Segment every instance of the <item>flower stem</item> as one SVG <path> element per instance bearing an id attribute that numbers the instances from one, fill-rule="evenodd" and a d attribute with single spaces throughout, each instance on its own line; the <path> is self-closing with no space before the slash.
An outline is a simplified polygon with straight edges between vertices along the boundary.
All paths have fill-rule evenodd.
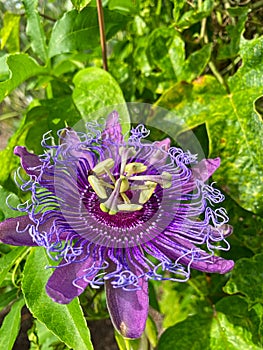
<path id="1" fill-rule="evenodd" d="M 97 0 L 97 4 L 98 18 L 100 34 L 100 40 L 102 52 L 103 68 L 106 71 L 108 71 L 107 56 L 106 40 L 105 33 L 104 16 L 103 12 L 103 8 L 101 0 Z"/>

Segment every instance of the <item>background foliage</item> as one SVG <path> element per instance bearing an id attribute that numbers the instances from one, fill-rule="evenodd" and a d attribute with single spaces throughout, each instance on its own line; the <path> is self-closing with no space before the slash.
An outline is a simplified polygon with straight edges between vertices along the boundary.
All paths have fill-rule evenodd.
<path id="1" fill-rule="evenodd" d="M 13 206 L 24 199 L 14 184 L 13 175 L 19 162 L 13 155 L 14 145 L 25 145 L 34 152 L 41 152 L 40 141 L 43 133 L 51 129 L 55 132 L 66 125 L 73 125 L 83 117 L 101 107 L 126 101 L 138 101 L 158 105 L 175 112 L 176 122 L 168 114 L 161 122 L 168 125 L 173 121 L 182 126 L 178 137 L 185 137 L 188 130 L 193 130 L 208 157 L 221 157 L 222 165 L 213 178 L 226 195 L 226 206 L 235 232 L 229 240 L 232 248 L 224 257 L 234 259 L 236 263 L 235 269 L 226 276 L 207 275 L 194 271 L 188 283 L 155 282 L 150 285 L 150 314 L 144 336 L 140 340 L 126 341 L 117 334 L 114 341 L 112 330 L 97 342 L 97 334 L 102 332 L 100 321 L 108 317 L 103 289 L 98 292 L 90 289 L 67 306 L 53 303 L 42 290 L 51 271 L 45 269 L 48 260 L 41 249 L 14 248 L 0 244 L 0 347 L 7 349 L 93 349 L 85 319 L 92 330 L 94 349 L 122 349 L 195 350 L 246 349 L 255 350 L 263 348 L 263 252 L 263 126 L 262 122 L 263 104 L 263 2 L 231 0 L 107 0 L 103 1 L 108 51 L 109 74 L 102 70 L 101 52 L 95 0 L 74 0 L 70 1 L 52 0 L 6 0 L 0 2 L 1 47 L 0 56 L 0 113 L 0 220 L 13 216 L 14 212 L 6 206 L 5 199 L 10 193 Z"/>

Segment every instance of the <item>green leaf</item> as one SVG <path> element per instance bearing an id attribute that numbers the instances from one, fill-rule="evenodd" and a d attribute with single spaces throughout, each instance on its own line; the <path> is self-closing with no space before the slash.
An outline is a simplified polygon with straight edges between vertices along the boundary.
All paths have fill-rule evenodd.
<path id="1" fill-rule="evenodd" d="M 0 295 L 0 311 L 4 308 L 12 301 L 16 299 L 17 295 L 17 289 L 13 289 L 9 291 Z"/>
<path id="2" fill-rule="evenodd" d="M 112 76 L 107 72 L 99 68 L 91 67 L 92 68 L 87 68 L 80 71 L 76 74 L 73 80 L 75 87 L 73 94 L 73 99 L 84 120 L 91 120 L 98 119 L 101 117 L 106 117 L 107 113 L 111 113 L 114 108 L 119 112 L 120 118 L 120 122 L 123 127 L 123 133 L 129 130 L 129 116 L 125 101 L 121 90 L 119 86 Z M 103 114 L 93 113 L 101 109 L 105 109 Z"/>
<path id="3" fill-rule="evenodd" d="M 10 73 L 9 68 L 6 61 L 9 55 L 7 54 L 6 54 L 0 57 L 0 83 L 8 79 L 9 79 Z"/>
<path id="4" fill-rule="evenodd" d="M 231 278 L 227 283 L 224 289 L 225 293 L 232 294 L 240 293 L 246 297 L 246 299 L 250 304 L 261 303 L 263 304 L 263 286 L 262 282 L 263 268 L 263 254 L 259 254 L 251 258 L 247 258 L 241 259 L 237 261 L 234 269 L 231 274 Z"/>
<path id="5" fill-rule="evenodd" d="M 214 312 L 209 313 L 205 312 L 194 316 L 190 316 L 185 320 L 166 330 L 162 335 L 159 341 L 158 350 L 175 350 L 173 349 L 188 350 L 190 349 L 195 350 L 238 350 L 243 349 L 258 350 L 262 348 L 255 344 L 250 331 L 251 326 L 249 326 L 244 322 L 240 321 L 232 323 L 233 319 L 234 318 L 217 311 L 215 306 Z M 249 317 L 248 322 L 254 321 L 255 312 L 251 320 Z M 239 317 L 242 317 L 243 312 L 239 313 Z M 243 307 L 242 303 L 240 303 L 240 307 Z"/>
<path id="6" fill-rule="evenodd" d="M 21 16 L 13 13 L 7 12 L 5 12 L 3 18 L 3 27 L 1 30 L 1 51 L 6 45 L 7 51 L 11 53 L 20 51 L 19 29 Z"/>
<path id="7" fill-rule="evenodd" d="M 77 11 L 80 11 L 86 7 L 91 1 L 92 0 L 71 0 L 71 1 L 73 5 Z"/>
<path id="8" fill-rule="evenodd" d="M 221 157 L 221 166 L 215 173 L 213 177 L 229 195 L 237 201 L 242 207 L 255 213 L 263 213 L 263 166 L 262 162 L 263 156 L 263 124 L 261 118 L 255 109 L 255 101 L 263 94 L 263 37 L 249 41 L 242 40 L 240 54 L 244 63 L 233 77 L 228 80 L 230 93 L 211 76 L 205 76 L 198 79 L 191 84 L 179 83 L 166 92 L 156 104 L 176 112 L 175 114 L 168 114 L 161 122 L 166 123 L 178 134 L 202 124 L 206 122 L 210 143 L 210 157 Z"/>
<path id="9" fill-rule="evenodd" d="M 158 340 L 158 333 L 156 325 L 152 318 L 149 315 L 146 322 L 145 334 L 149 340 L 149 341 L 153 348 L 154 348 L 157 346 Z"/>
<path id="10" fill-rule="evenodd" d="M 15 208 L 20 202 L 19 198 L 13 193 L 8 192 L 8 191 L 1 186 L 0 187 L 0 220 L 2 221 L 7 218 L 12 217 L 20 216 L 21 214 L 22 213 L 13 210 L 12 207 L 14 207 Z M 10 206 L 7 205 L 7 196 L 8 198 L 8 203 Z"/>
<path id="11" fill-rule="evenodd" d="M 186 2 L 186 0 L 174 0 L 173 17 L 175 22 L 177 22 L 180 16 L 180 13 Z"/>
<path id="12" fill-rule="evenodd" d="M 209 62 L 211 54 L 212 48 L 211 44 L 204 45 L 200 50 L 195 51 L 185 60 L 185 48 L 184 41 L 177 34 L 174 38 L 172 43 L 169 49 L 169 55 L 171 62 L 173 66 L 174 72 L 177 78 L 177 81 L 183 81 L 190 82 L 201 75 L 206 66 Z"/>
<path id="13" fill-rule="evenodd" d="M 52 130 L 54 136 L 56 139 L 56 131 L 63 128 L 67 125 L 70 126 L 74 126 L 81 118 L 81 117 L 73 102 L 71 95 L 62 97 L 38 101 L 41 105 L 33 108 L 28 112 L 26 118 L 25 122 L 25 126 L 31 125 L 29 126 L 31 127 L 24 130 L 26 134 L 25 139 L 25 143 L 28 148 L 39 154 L 43 154 L 43 149 L 41 145 L 42 138 L 44 133 Z"/>
<path id="14" fill-rule="evenodd" d="M 80 115 L 73 102 L 71 96 L 61 97 L 52 99 L 39 101 L 42 105 L 32 108 L 22 120 L 19 128 L 11 138 L 6 149 L 0 151 L 0 161 L 2 165 L 0 168 L 0 183 L 4 183 L 8 178 L 13 170 L 17 169 L 19 161 L 19 158 L 13 154 L 13 150 L 16 145 L 26 145 L 31 150 L 33 150 L 37 153 L 42 154 L 43 150 L 41 143 L 42 137 L 44 133 L 53 130 L 55 136 L 57 130 L 65 127 L 66 123 L 72 126 L 81 119 Z"/>
<path id="15" fill-rule="evenodd" d="M 31 337 L 34 338 L 35 336 L 38 341 L 38 344 L 41 346 L 41 350 L 50 350 L 56 346 L 54 345 L 59 343 L 58 348 L 62 350 L 66 349 L 70 349 L 64 345 L 62 349 L 60 340 L 50 331 L 49 331 L 45 325 L 37 320 L 35 320 L 35 322 L 34 333 L 31 333 Z"/>
<path id="16" fill-rule="evenodd" d="M 9 68 L 9 77 L 7 80 L 0 82 L 0 102 L 13 90 L 26 80 L 32 77 L 37 76 L 40 74 L 43 74 L 47 72 L 47 69 L 38 65 L 36 61 L 27 55 L 25 54 L 12 54 L 5 57 L 5 63 Z M 23 67 L 23 69 L 20 68 Z"/>
<path id="17" fill-rule="evenodd" d="M 240 41 L 241 39 L 241 35 L 244 30 L 245 24 L 247 20 L 247 17 L 249 10 L 247 7 L 238 7 L 234 8 L 230 8 L 227 10 L 232 18 L 232 20 L 233 24 L 228 25 L 226 28 L 228 35 L 230 39 L 230 43 L 220 45 L 218 54 L 217 59 L 225 59 L 234 57 L 238 54 Z"/>
<path id="18" fill-rule="evenodd" d="M 188 58 L 183 65 L 181 74 L 179 75 L 178 76 L 178 81 L 183 80 L 189 82 L 198 77 L 201 75 L 208 63 L 209 63 L 212 49 L 212 44 L 208 44 L 203 46 L 200 50 L 193 52 Z"/>
<path id="19" fill-rule="evenodd" d="M 209 330 L 211 326 L 212 318 L 212 314 L 204 314 L 192 316 L 188 317 L 185 321 L 179 323 L 174 326 L 167 329 L 162 335 L 159 341 L 158 346 L 158 350 L 173 350 L 177 349 L 184 350 L 211 350 L 209 343 Z"/>
<path id="20" fill-rule="evenodd" d="M 21 319 L 21 310 L 25 303 L 23 299 L 21 299 L 12 305 L 11 311 L 9 313 L 4 319 L 3 323 L 0 329 L 0 348 L 3 349 L 8 350 L 12 350 L 17 336 L 19 331 Z"/>
<path id="21" fill-rule="evenodd" d="M 234 236 L 231 236 L 232 243 L 231 244 L 231 255 L 232 259 L 236 260 L 241 258 L 248 257 L 248 256 L 244 254 L 242 247 L 246 247 L 256 254 L 257 253 L 261 253 L 263 250 L 262 229 L 263 227 L 263 217 L 246 211 L 239 206 L 232 200 L 228 198 L 224 203 L 224 207 L 225 207 L 231 220 L 231 223 L 234 227 Z M 233 249 L 235 243 L 237 246 L 235 252 Z"/>
<path id="22" fill-rule="evenodd" d="M 230 328 L 234 328 L 239 331 L 240 337 L 248 343 L 248 344 L 255 345 L 262 347 L 262 331 L 261 326 L 262 312 L 262 308 L 257 308 L 258 313 L 254 308 L 250 308 L 248 304 L 244 298 L 240 296 L 229 296 L 221 299 L 216 305 L 216 311 L 226 316 L 226 322 L 232 323 Z M 259 304 L 256 305 L 259 306 Z"/>
<path id="23" fill-rule="evenodd" d="M 161 71 L 163 80 L 167 79 L 175 81 L 185 81 L 190 82 L 201 74 L 210 60 L 212 46 L 211 44 L 205 45 L 199 50 L 194 52 L 186 59 L 185 48 L 185 44 L 180 35 L 170 28 L 157 28 L 149 35 L 147 48 L 146 51 L 149 62 L 153 71 Z"/>
<path id="24" fill-rule="evenodd" d="M 4 255 L 0 258 L 0 285 L 1 285 L 5 278 L 8 272 L 11 268 L 16 262 L 19 257 L 29 248 L 26 247 L 15 247 L 17 248 L 13 248 L 8 254 Z"/>
<path id="25" fill-rule="evenodd" d="M 115 338 L 117 343 L 120 350 L 138 350 L 143 348 L 144 349 L 146 347 L 141 347 L 141 339 L 131 339 L 123 338 L 116 330 L 115 333 Z"/>
<path id="26" fill-rule="evenodd" d="M 252 341 L 252 335 L 248 332 L 246 328 L 234 325 L 229 321 L 227 316 L 219 312 L 216 314 L 216 318 L 212 324 L 211 329 L 211 334 L 210 349 L 215 350 L 223 350 L 227 349 L 232 350 L 248 349 L 253 350 L 259 350 L 263 347 L 255 345 Z"/>
<path id="27" fill-rule="evenodd" d="M 26 303 L 32 314 L 69 347 L 75 350 L 89 350 L 93 349 L 88 328 L 81 308 L 77 297 L 69 305 L 62 305 L 54 302 L 46 295 L 45 286 L 52 273 L 51 269 L 44 268 L 49 265 L 44 249 L 37 247 L 39 248 L 33 248 L 26 262 L 24 270 L 24 275 L 22 283 L 22 289 L 25 297 Z"/>
<path id="28" fill-rule="evenodd" d="M 125 13 L 130 13 L 134 14 L 139 12 L 140 7 L 140 3 L 139 0 L 126 0 L 125 2 L 122 0 L 111 0 L 108 2 L 108 6 L 109 10 L 116 10 Z"/>
<path id="29" fill-rule="evenodd" d="M 37 11 L 38 1 L 39 0 L 23 0 L 24 7 L 26 12 L 27 20 L 26 32 L 30 39 L 30 42 L 33 50 L 43 62 L 47 62 L 47 51 L 46 40 L 42 24 L 41 24 L 39 15 Z"/>
<path id="30" fill-rule="evenodd" d="M 100 46 L 100 42 L 98 20 L 97 9 L 92 7 L 87 7 L 79 13 L 75 10 L 65 13 L 63 17 L 56 22 L 52 32 L 49 44 L 49 58 L 63 53 L 78 51 L 84 51 L 97 48 Z M 121 14 L 104 9 L 105 28 L 107 40 L 108 39 L 113 36 L 119 29 L 124 29 L 127 23 L 127 17 Z"/>
<path id="31" fill-rule="evenodd" d="M 209 16 L 213 9 L 214 4 L 214 0 L 205 0 L 201 2 L 200 1 L 201 5 L 196 8 L 189 11 L 183 13 L 182 17 L 176 22 L 176 27 L 180 28 L 180 30 L 184 30 L 184 29 L 188 28 L 194 24 Z"/>
<path id="32" fill-rule="evenodd" d="M 147 40 L 147 45 L 146 52 L 149 62 L 152 67 L 152 69 L 162 71 L 166 76 L 170 76 L 170 79 L 175 79 L 175 74 L 174 69 L 177 64 L 181 67 L 184 56 L 183 44 L 182 41 L 172 28 L 157 28 L 150 34 Z M 177 61 L 172 64 L 171 60 Z M 171 55 L 172 57 L 170 57 L 170 50 L 172 50 Z M 176 59 L 174 57 L 175 55 Z"/>

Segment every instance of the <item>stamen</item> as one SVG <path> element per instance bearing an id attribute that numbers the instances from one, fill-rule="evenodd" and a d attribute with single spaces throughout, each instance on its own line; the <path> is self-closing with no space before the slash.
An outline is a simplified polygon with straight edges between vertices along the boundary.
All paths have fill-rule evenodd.
<path id="1" fill-rule="evenodd" d="M 99 175 L 107 174 L 113 183 L 115 184 L 116 181 L 114 177 L 110 171 L 110 170 L 114 165 L 115 164 L 113 159 L 112 158 L 108 158 L 100 162 L 91 170 L 97 174 L 95 175 L 101 176 Z"/>
<path id="2" fill-rule="evenodd" d="M 124 170 L 127 174 L 125 175 L 128 176 L 128 177 L 134 174 L 141 173 L 147 170 L 147 166 L 142 163 L 138 162 L 133 162 L 126 165 Z"/>
<path id="3" fill-rule="evenodd" d="M 128 197 L 125 193 L 121 193 L 121 196 L 124 201 L 124 203 L 129 204 L 130 202 L 129 198 Z"/>
<path id="4" fill-rule="evenodd" d="M 100 178 L 99 179 L 100 184 L 104 186 L 105 187 L 112 189 L 116 188 L 113 186 L 115 185 L 112 185 L 108 183 Z"/>
<path id="5" fill-rule="evenodd" d="M 115 185 L 116 181 L 116 180 L 112 174 L 108 169 L 105 169 L 107 174 L 111 180 Z"/>
<path id="6" fill-rule="evenodd" d="M 130 177 L 129 180 L 131 180 L 136 181 L 134 180 L 148 181 L 155 182 L 161 185 L 161 187 L 166 189 L 171 187 L 172 183 L 172 175 L 169 173 L 165 171 L 160 175 L 138 175 Z"/>
<path id="7" fill-rule="evenodd" d="M 143 190 L 140 192 L 139 201 L 140 204 L 145 204 L 151 197 L 157 185 L 158 184 L 151 181 L 146 181 L 145 184 L 148 188 Z"/>
<path id="8" fill-rule="evenodd" d="M 108 158 L 103 161 L 99 162 L 92 170 L 97 174 L 95 175 L 102 175 L 106 173 L 114 166 L 114 160 L 112 158 Z"/>
<path id="9" fill-rule="evenodd" d="M 120 192 L 122 193 L 126 192 L 129 188 L 129 184 L 128 180 L 125 176 L 121 175 L 123 176 L 120 176 L 121 180 L 122 180 L 120 188 Z"/>
<path id="10" fill-rule="evenodd" d="M 116 181 L 115 188 L 108 199 L 108 200 L 103 203 L 100 204 L 100 209 L 104 212 L 108 212 L 110 216 L 111 215 L 115 215 L 118 211 L 117 205 L 118 199 L 120 192 L 120 188 L 122 181 L 122 179 L 120 178 Z"/>
<path id="11" fill-rule="evenodd" d="M 144 184 L 145 185 L 135 185 L 130 187 L 130 190 L 133 190 L 131 191 L 136 190 L 148 190 L 149 188 L 149 186 L 148 186 Z"/>
<path id="12" fill-rule="evenodd" d="M 142 209 L 143 207 L 142 205 L 136 204 L 120 204 L 118 205 L 117 206 L 118 210 L 121 211 L 137 211 Z"/>
<path id="13" fill-rule="evenodd" d="M 92 188 L 99 198 L 105 199 L 107 198 L 107 194 L 104 187 L 103 186 L 100 181 L 96 176 L 92 175 L 88 176 L 88 181 L 90 184 Z"/>
<path id="14" fill-rule="evenodd" d="M 120 175 L 123 175 L 124 171 L 128 158 L 135 156 L 136 152 L 134 147 L 130 147 L 128 148 L 121 146 L 119 149 L 119 154 L 121 157 L 121 164 Z"/>

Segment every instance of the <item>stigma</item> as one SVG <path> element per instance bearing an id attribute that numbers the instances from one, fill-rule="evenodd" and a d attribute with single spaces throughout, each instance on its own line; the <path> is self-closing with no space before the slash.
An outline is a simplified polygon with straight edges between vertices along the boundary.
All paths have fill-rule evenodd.
<path id="1" fill-rule="evenodd" d="M 88 176 L 88 181 L 91 187 L 101 201 L 100 206 L 101 211 L 110 215 L 114 215 L 120 212 L 132 212 L 141 210 L 144 204 L 150 200 L 158 185 L 165 189 L 172 187 L 172 175 L 165 171 L 160 174 L 147 174 L 149 167 L 141 161 L 134 161 L 134 157 L 136 156 L 136 150 L 132 147 L 125 147 L 123 146 L 119 148 L 119 156 L 117 162 L 112 158 L 107 158 L 97 163 L 92 170 L 92 174 Z"/>

